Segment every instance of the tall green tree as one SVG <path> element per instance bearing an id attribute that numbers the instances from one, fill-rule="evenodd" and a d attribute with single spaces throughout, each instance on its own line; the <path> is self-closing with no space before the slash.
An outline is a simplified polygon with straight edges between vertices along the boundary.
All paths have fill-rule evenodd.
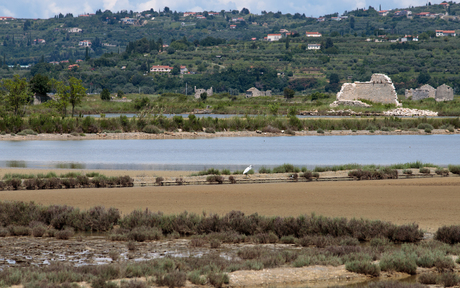
<path id="1" fill-rule="evenodd" d="M 7 79 L 3 80 L 0 86 L 0 96 L 5 104 L 6 108 L 12 111 L 14 115 L 20 115 L 25 112 L 20 110 L 31 100 L 32 94 L 26 79 L 24 78 L 20 78 L 19 75 L 14 75 L 13 79 Z"/>
<path id="2" fill-rule="evenodd" d="M 51 87 L 49 78 L 46 76 L 41 75 L 43 74 L 36 74 L 30 81 L 30 88 L 32 93 L 35 93 L 41 95 L 46 95 L 51 91 Z"/>
<path id="3" fill-rule="evenodd" d="M 86 95 L 86 89 L 81 85 L 82 81 L 74 77 L 70 77 L 68 81 L 68 85 L 61 81 L 52 80 L 52 85 L 54 89 L 58 92 L 56 93 L 58 97 L 56 105 L 58 110 L 62 111 L 64 117 L 66 116 L 67 106 L 70 104 L 72 108 L 71 114 L 73 118 L 74 113 L 74 109 L 76 105 L 80 104 L 82 100 Z"/>

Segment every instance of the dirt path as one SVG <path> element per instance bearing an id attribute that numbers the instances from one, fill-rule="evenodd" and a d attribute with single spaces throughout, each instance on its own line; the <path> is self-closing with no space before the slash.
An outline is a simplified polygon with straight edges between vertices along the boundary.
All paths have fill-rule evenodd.
<path id="1" fill-rule="evenodd" d="M 296 216 L 314 212 L 318 215 L 349 218 L 353 217 L 386 220 L 397 224 L 418 223 L 422 228 L 432 232 L 442 225 L 460 224 L 460 177 L 396 180 L 353 181 L 349 182 L 250 184 L 193 186 L 114 188 L 24 191 L 0 191 L 0 200 L 34 201 L 43 204 L 65 204 L 85 209 L 98 205 L 118 208 L 125 214 L 137 209 L 149 209 L 155 211 L 162 211 L 166 213 L 179 213 L 185 211 L 197 213 L 205 212 L 222 214 L 234 210 L 240 210 L 246 213 L 258 213 L 262 215 Z"/>

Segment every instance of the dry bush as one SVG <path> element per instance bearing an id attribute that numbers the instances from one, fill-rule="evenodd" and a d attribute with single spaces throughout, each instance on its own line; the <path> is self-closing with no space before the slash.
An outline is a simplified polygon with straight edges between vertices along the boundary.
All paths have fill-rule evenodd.
<path id="1" fill-rule="evenodd" d="M 296 182 L 298 181 L 299 175 L 297 173 L 293 173 L 295 174 L 290 175 L 290 179 L 294 180 Z"/>
<path id="2" fill-rule="evenodd" d="M 89 178 L 85 175 L 78 175 L 77 177 L 77 181 L 78 185 L 80 185 L 82 187 L 88 187 L 90 186 L 90 182 Z"/>
<path id="3" fill-rule="evenodd" d="M 48 185 L 48 187 L 51 189 L 60 189 L 61 187 L 61 180 L 58 178 L 54 177 L 47 179 Z"/>
<path id="4" fill-rule="evenodd" d="M 62 179 L 61 181 L 62 185 L 66 188 L 75 188 L 78 183 L 76 179 L 74 178 L 68 178 L 66 179 Z"/>
<path id="5" fill-rule="evenodd" d="M 444 226 L 437 229 L 434 239 L 448 244 L 453 244 L 460 243 L 460 225 L 453 225 L 451 226 Z"/>
<path id="6" fill-rule="evenodd" d="M 73 229 L 69 228 L 66 228 L 66 229 L 58 231 L 55 234 L 55 238 L 63 240 L 67 240 L 74 236 L 74 232 Z"/>
<path id="7" fill-rule="evenodd" d="M 183 178 L 176 178 L 175 182 L 176 182 L 177 185 L 182 185 L 184 182 Z"/>
<path id="8" fill-rule="evenodd" d="M 130 241 L 127 243 L 127 247 L 129 251 L 133 251 L 135 250 L 137 245 L 136 244 L 134 241 Z"/>
<path id="9" fill-rule="evenodd" d="M 239 257 L 244 260 L 250 259 L 254 259 L 258 258 L 262 255 L 263 251 L 262 248 L 255 246 L 253 247 L 245 247 L 241 249 L 237 252 L 238 257 Z"/>
<path id="10" fill-rule="evenodd" d="M 9 225 L 7 228 L 11 236 L 27 236 L 31 235 L 31 230 L 30 228 L 25 226 Z"/>
<path id="11" fill-rule="evenodd" d="M 207 240 L 203 238 L 199 237 L 201 238 L 195 238 L 191 239 L 191 240 L 189 244 L 189 246 L 194 248 L 197 247 L 203 247 L 207 242 Z"/>
<path id="12" fill-rule="evenodd" d="M 144 226 L 140 226 L 135 228 L 131 231 L 128 234 L 128 239 L 133 240 L 139 242 L 141 242 L 149 240 L 159 240 L 163 238 L 163 234 L 161 230 L 158 228 L 154 227 L 152 228 Z"/>
<path id="13" fill-rule="evenodd" d="M 8 229 L 1 227 L 0 228 L 0 237 L 6 237 L 8 234 Z"/>
<path id="14" fill-rule="evenodd" d="M 423 273 L 418 276 L 418 282 L 420 282 L 422 284 L 428 285 L 432 285 L 436 284 L 437 279 L 437 275 L 434 273 Z"/>
<path id="15" fill-rule="evenodd" d="M 234 176 L 229 176 L 229 180 L 231 184 L 236 184 L 237 181 L 236 180 Z"/>
<path id="16" fill-rule="evenodd" d="M 221 242 L 217 239 L 212 239 L 210 242 L 210 244 L 211 248 L 215 249 L 220 247 L 221 246 Z"/>
<path id="17" fill-rule="evenodd" d="M 262 129 L 262 132 L 269 133 L 279 133 L 281 132 L 280 129 L 273 127 L 270 125 L 267 126 Z"/>
<path id="18" fill-rule="evenodd" d="M 156 177 L 155 182 L 158 186 L 163 186 L 163 184 L 164 178 L 162 177 Z"/>
<path id="19" fill-rule="evenodd" d="M 117 261 L 119 259 L 120 253 L 117 251 L 114 250 L 110 251 L 108 255 L 109 255 L 109 256 L 113 261 Z"/>
<path id="20" fill-rule="evenodd" d="M 229 278 L 227 274 L 223 273 L 219 273 L 211 272 L 212 273 L 208 274 L 208 283 L 217 288 L 223 287 L 221 286 L 224 284 L 228 284 L 229 282 Z"/>
<path id="21" fill-rule="evenodd" d="M 451 272 L 446 272 L 448 273 L 442 273 L 442 274 L 438 276 L 436 283 L 437 284 L 441 284 L 445 287 L 450 287 L 457 286 L 457 283 L 458 285 L 460 279 L 459 278 L 456 274 Z"/>
<path id="22" fill-rule="evenodd" d="M 313 176 L 312 174 L 314 174 L 310 171 L 307 171 L 303 173 L 302 176 L 303 177 L 307 180 L 305 181 L 311 181 Z"/>
<path id="23" fill-rule="evenodd" d="M 184 272 L 174 271 L 170 273 L 166 273 L 165 275 L 157 275 L 156 278 L 155 283 L 159 286 L 166 286 L 170 288 L 178 287 L 182 287 L 185 285 L 186 281 L 186 275 Z"/>
<path id="24" fill-rule="evenodd" d="M 47 230 L 46 226 L 42 225 L 38 225 L 32 228 L 32 235 L 35 237 L 41 237 L 45 234 Z"/>
<path id="25" fill-rule="evenodd" d="M 215 183 L 222 184 L 224 181 L 224 177 L 219 175 L 209 175 L 208 177 L 207 175 L 206 181 L 210 183 Z"/>
<path id="26" fill-rule="evenodd" d="M 24 181 L 24 185 L 27 190 L 35 190 L 36 188 L 36 179 L 34 178 L 32 179 L 27 179 Z"/>

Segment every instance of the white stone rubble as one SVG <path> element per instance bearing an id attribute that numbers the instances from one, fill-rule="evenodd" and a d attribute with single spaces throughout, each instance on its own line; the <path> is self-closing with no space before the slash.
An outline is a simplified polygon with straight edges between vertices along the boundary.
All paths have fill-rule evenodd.
<path id="1" fill-rule="evenodd" d="M 424 110 L 405 108 L 398 108 L 384 112 L 382 113 L 386 116 L 427 116 L 431 117 L 434 116 L 438 116 L 438 112 L 434 112 L 429 110 Z"/>
<path id="2" fill-rule="evenodd" d="M 333 107 L 337 107 L 340 105 L 358 107 L 372 107 L 372 105 L 370 105 L 359 100 L 337 100 L 335 101 L 328 106 Z"/>

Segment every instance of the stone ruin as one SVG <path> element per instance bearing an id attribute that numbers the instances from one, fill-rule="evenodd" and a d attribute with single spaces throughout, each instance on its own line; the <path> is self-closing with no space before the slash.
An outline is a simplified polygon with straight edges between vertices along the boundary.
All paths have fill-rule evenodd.
<path id="1" fill-rule="evenodd" d="M 196 99 L 200 99 L 201 94 L 206 92 L 208 97 L 213 95 L 213 90 L 211 86 L 211 88 L 206 90 L 207 89 L 197 89 L 195 85 L 194 89 L 195 95 L 194 93 L 194 98 Z"/>
<path id="2" fill-rule="evenodd" d="M 434 98 L 437 102 L 442 101 L 452 101 L 454 97 L 453 89 L 449 85 L 444 84 L 435 89 L 430 84 L 426 84 L 416 89 L 405 89 L 405 95 L 406 99 L 410 98 L 413 100 L 420 100 L 428 98 Z"/>
<path id="3" fill-rule="evenodd" d="M 360 100 L 368 100 L 377 103 L 390 104 L 394 104 L 397 106 L 401 106 L 398 100 L 396 91 L 391 79 L 387 75 L 381 74 L 373 74 L 370 81 L 364 82 L 344 83 L 341 88 L 340 92 L 337 93 L 337 100 L 332 104 L 337 105 L 346 105 L 352 101 L 355 103 Z"/>

